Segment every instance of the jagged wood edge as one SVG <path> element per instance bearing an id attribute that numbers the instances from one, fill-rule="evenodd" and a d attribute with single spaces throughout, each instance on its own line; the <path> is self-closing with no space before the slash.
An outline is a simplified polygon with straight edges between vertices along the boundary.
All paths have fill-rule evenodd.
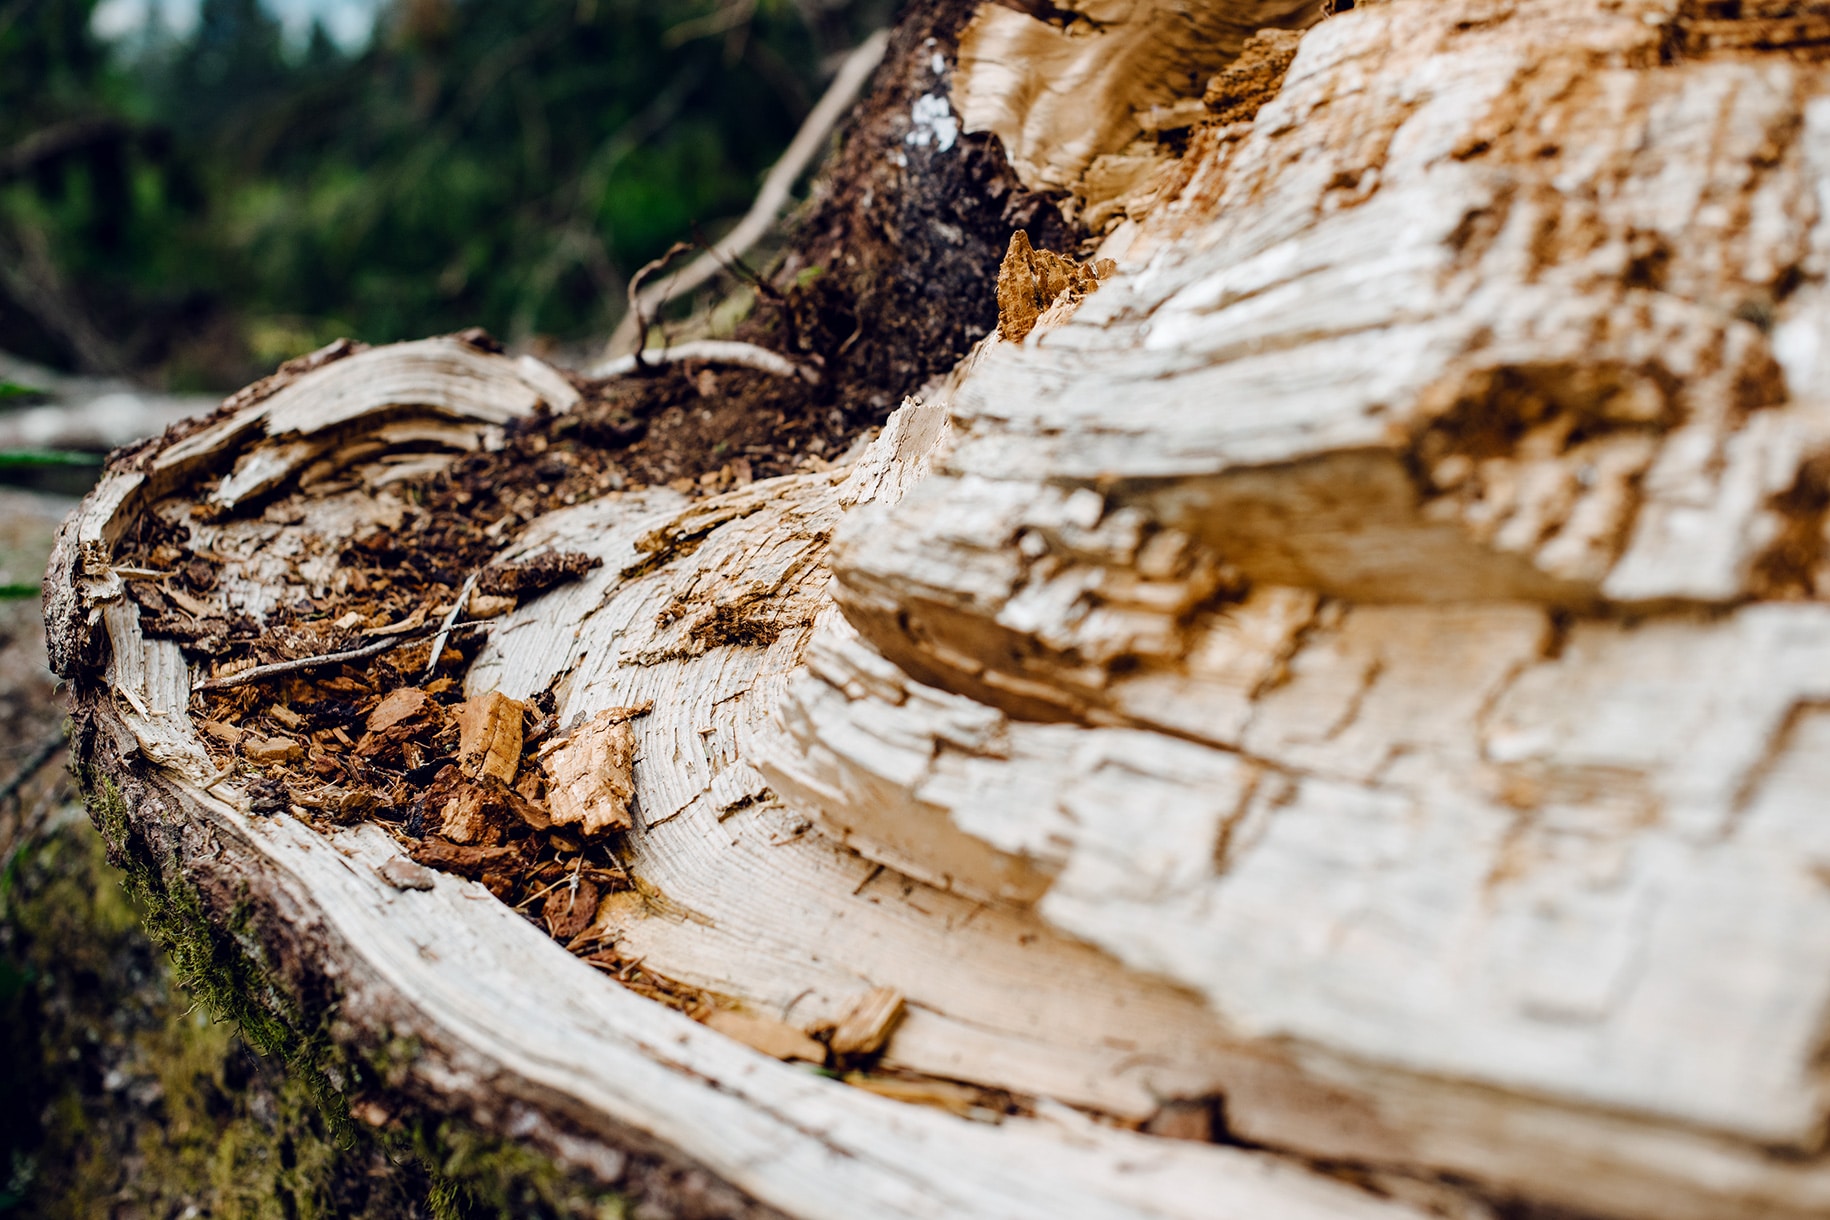
<path id="1" fill-rule="evenodd" d="M 399 1090 L 422 1105 L 462 1114 L 488 1132 L 532 1142 L 570 1168 L 603 1178 L 630 1155 L 682 1170 L 696 1166 L 767 1206 L 806 1216 L 1098 1216 L 1207 1215 L 1230 1201 L 1241 1214 L 1329 1217 L 1415 1214 L 1257 1153 L 1163 1142 L 1070 1118 L 982 1124 L 879 1098 L 768 1058 L 621 988 L 572 958 L 473 882 L 440 875 L 430 891 L 396 890 L 378 872 L 400 849 L 374 826 L 323 837 L 289 816 L 252 817 L 231 784 L 205 779 L 209 765 L 187 716 L 189 681 L 175 643 L 139 640 L 138 608 L 124 598 L 102 550 L 148 502 L 140 473 L 183 435 L 122 456 L 59 533 L 47 579 L 47 633 L 74 688 L 79 755 L 104 828 L 112 783 L 124 818 L 110 829 L 119 851 L 133 838 L 169 860 L 160 884 L 193 888 L 207 917 L 261 962 L 266 978 L 252 1004 L 277 1003 L 322 1021 L 333 1040 L 349 1048 L 412 1045 Z M 187 458 L 184 479 L 224 464 Z M 224 447 L 250 436 L 251 428 L 222 428 Z"/>

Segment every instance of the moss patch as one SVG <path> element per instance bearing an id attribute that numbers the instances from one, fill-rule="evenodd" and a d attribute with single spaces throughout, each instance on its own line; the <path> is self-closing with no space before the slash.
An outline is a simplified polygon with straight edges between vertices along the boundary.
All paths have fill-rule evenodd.
<path id="1" fill-rule="evenodd" d="M 351 1119 L 345 1091 L 334 1086 L 399 1077 L 414 1048 L 390 1043 L 365 1063 L 354 1060 L 298 1019 L 234 935 L 212 929 L 198 896 L 136 845 L 121 793 L 104 780 L 90 785 L 91 811 L 114 851 L 81 819 L 70 819 L 19 854 L 0 886 L 0 1093 L 15 1101 L 0 1128 L 0 1212 L 53 1218 L 198 1216 L 298 1220 L 320 1217 L 610 1217 L 625 1214 L 621 1198 L 580 1184 L 538 1155 L 455 1122 L 426 1119 L 376 1131 Z M 106 857 L 126 868 L 126 885 Z"/>

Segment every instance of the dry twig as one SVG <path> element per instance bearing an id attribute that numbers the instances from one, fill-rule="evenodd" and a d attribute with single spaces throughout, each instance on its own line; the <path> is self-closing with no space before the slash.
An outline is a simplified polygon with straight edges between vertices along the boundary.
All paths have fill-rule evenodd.
<path id="1" fill-rule="evenodd" d="M 0 806 L 9 800 L 47 764 L 64 746 L 64 735 L 60 732 L 55 736 L 44 741 L 26 760 L 19 770 L 4 785 L 0 785 Z"/>
<path id="2" fill-rule="evenodd" d="M 479 578 L 479 572 L 473 571 L 467 578 L 458 593 L 451 608 L 443 620 L 433 643 L 425 675 L 429 679 L 436 673 L 439 661 L 454 624 L 462 613 Z"/>
<path id="3" fill-rule="evenodd" d="M 816 385 L 820 379 L 819 372 L 808 366 L 794 362 L 781 354 L 749 343 L 723 340 L 695 340 L 668 347 L 620 357 L 597 366 L 590 375 L 597 377 L 612 377 L 626 375 L 648 366 L 695 360 L 718 364 L 737 365 L 784 377 L 797 377 Z"/>
<path id="4" fill-rule="evenodd" d="M 390 637 L 353 649 L 299 658 L 257 666 L 224 677 L 205 680 L 193 687 L 196 692 L 229 689 L 271 677 L 330 665 L 367 659 L 425 638 L 428 632 L 420 632 L 409 636 Z M 440 643 L 453 631 L 472 628 L 482 624 L 449 622 L 440 628 Z"/>
<path id="5" fill-rule="evenodd" d="M 866 38 L 847 56 L 822 97 L 811 110 L 785 152 L 770 169 L 749 211 L 725 237 L 669 280 L 637 294 L 632 280 L 630 311 L 619 324 L 606 347 L 606 360 L 640 347 L 646 340 L 645 317 L 667 302 L 700 286 L 723 270 L 727 261 L 751 249 L 767 232 L 790 199 L 793 185 L 825 144 L 826 138 L 850 107 L 887 49 L 889 31 L 881 30 Z"/>

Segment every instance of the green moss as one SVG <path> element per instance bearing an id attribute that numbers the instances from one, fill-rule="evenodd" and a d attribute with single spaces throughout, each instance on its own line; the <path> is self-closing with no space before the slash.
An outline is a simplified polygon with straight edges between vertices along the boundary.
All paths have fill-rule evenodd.
<path id="1" fill-rule="evenodd" d="M 434 1191 L 428 1200 L 436 1217 L 483 1216 L 510 1218 L 538 1214 L 555 1214 L 600 1220 L 622 1220 L 626 1213 L 625 1200 L 611 1192 L 584 1190 L 548 1160 L 510 1142 L 483 1135 L 467 1125 L 448 1121 L 414 1128 L 413 1148 L 436 1173 Z"/>
<path id="2" fill-rule="evenodd" d="M 1 1131 L 12 1164 L 0 1163 L 0 1214 L 19 1204 L 53 1220 L 114 1213 L 124 1201 L 138 1214 L 201 1214 L 262 1220 L 403 1216 L 606 1218 L 624 1214 L 619 1197 L 580 1183 L 537 1153 L 439 1115 L 409 1115 L 379 1132 L 350 1118 L 351 1096 L 385 1096 L 405 1083 L 420 1047 L 410 1038 L 391 1038 L 363 1049 L 340 1046 L 326 1032 L 334 1012 L 307 1018 L 264 968 L 245 905 L 218 926 L 174 859 L 157 860 L 135 835 L 121 791 L 103 776 L 83 775 L 90 813 L 103 835 L 73 821 L 22 854 L 0 885 L 0 1011 L 10 1039 L 0 1085 L 22 1113 L 43 1119 L 33 1139 Z"/>

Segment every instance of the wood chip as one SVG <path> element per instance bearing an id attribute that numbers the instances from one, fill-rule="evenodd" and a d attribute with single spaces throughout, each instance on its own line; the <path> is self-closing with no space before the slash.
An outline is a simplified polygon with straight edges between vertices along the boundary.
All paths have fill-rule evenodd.
<path id="1" fill-rule="evenodd" d="M 470 778 L 490 775 L 512 785 L 519 769 L 527 705 L 493 691 L 466 701 L 456 709 L 460 734 L 459 767 Z"/>
<path id="2" fill-rule="evenodd" d="M 942 1109 L 961 1117 L 969 1116 L 982 1105 L 980 1091 L 968 1086 L 940 1080 L 913 1080 L 897 1078 L 867 1076 L 861 1073 L 851 1073 L 844 1078 L 846 1083 L 871 1093 L 907 1103 L 925 1105 Z"/>
<path id="3" fill-rule="evenodd" d="M 1212 1142 L 1218 1132 L 1217 1107 L 1212 1099 L 1198 1098 L 1167 1101 L 1145 1124 L 1143 1130 L 1150 1134 L 1168 1138 L 1200 1142 Z"/>
<path id="4" fill-rule="evenodd" d="M 268 708 L 268 716 L 287 730 L 297 731 L 303 729 L 306 723 L 305 719 L 281 703 Z"/>
<path id="5" fill-rule="evenodd" d="M 423 604 L 401 621 L 386 626 L 370 628 L 365 631 L 365 635 L 382 637 L 408 633 L 422 626 L 427 621 L 427 609 Z"/>
<path id="6" fill-rule="evenodd" d="M 626 830 L 632 826 L 631 807 L 635 791 L 632 772 L 636 742 L 630 719 L 650 709 L 646 707 L 603 710 L 544 753 L 540 761 L 548 779 L 548 801 L 554 825 L 578 826 L 590 837 L 612 830 Z"/>
<path id="7" fill-rule="evenodd" d="M 495 776 L 485 775 L 473 780 L 465 777 L 455 765 L 446 765 L 417 801 L 426 830 L 457 843 L 493 846 L 502 842 L 505 837 L 520 837 L 527 829 L 546 830 L 551 824 L 545 810 L 522 797 Z"/>
<path id="8" fill-rule="evenodd" d="M 704 1019 L 704 1024 L 714 1030 L 763 1053 L 782 1060 L 802 1060 L 818 1064 L 825 1062 L 826 1048 L 803 1031 L 785 1022 L 761 1015 L 733 1010 L 717 1009 Z"/>
<path id="9" fill-rule="evenodd" d="M 163 590 L 164 595 L 180 608 L 198 619 L 208 618 L 218 613 L 217 608 L 208 602 L 189 595 L 175 586 L 166 586 Z"/>
<path id="10" fill-rule="evenodd" d="M 485 803 L 474 789 L 467 785 L 448 799 L 438 811 L 438 821 L 434 824 L 438 834 L 456 843 L 469 845 L 476 844 L 495 846 L 501 842 L 502 834 Z"/>
<path id="11" fill-rule="evenodd" d="M 473 591 L 467 603 L 466 612 L 471 619 L 482 620 L 498 617 L 515 609 L 519 600 L 512 596 L 495 596 Z"/>
<path id="12" fill-rule="evenodd" d="M 211 736 L 231 747 L 240 743 L 246 735 L 246 730 L 211 719 L 201 719 L 198 726 Z"/>
<path id="13" fill-rule="evenodd" d="M 412 719 L 434 716 L 440 710 L 434 700 L 423 691 L 416 688 L 406 687 L 391 692 L 381 700 L 371 712 L 366 722 L 367 729 L 372 732 L 382 731 L 405 723 Z"/>
<path id="14" fill-rule="evenodd" d="M 379 877 L 398 890 L 430 891 L 435 887 L 436 877 L 433 872 L 409 858 L 398 856 L 390 859 L 377 870 Z"/>
<path id="15" fill-rule="evenodd" d="M 243 755 L 250 761 L 259 764 L 271 764 L 296 762 L 304 757 L 305 749 L 302 743 L 292 738 L 277 736 L 271 738 L 251 736 L 243 740 L 241 747 Z"/>
<path id="16" fill-rule="evenodd" d="M 1059 300 L 1071 302 L 1098 289 L 1100 274 L 1112 274 L 1110 260 L 1100 260 L 1101 266 L 1090 268 L 1047 250 L 1034 250 L 1024 229 L 1014 231 L 1000 269 L 995 292 L 999 309 L 999 335 L 1009 342 L 1019 342 L 1033 330 L 1042 314 Z"/>
<path id="17" fill-rule="evenodd" d="M 502 867 L 522 856 L 519 846 L 503 846 L 497 847 L 461 845 L 438 839 L 427 839 L 411 847 L 412 859 L 423 865 L 473 878 L 480 877 L 485 871 Z"/>
<path id="18" fill-rule="evenodd" d="M 580 552 L 545 552 L 510 563 L 495 564 L 482 572 L 475 587 L 487 595 L 531 597 L 559 584 L 577 579 L 602 564 L 599 558 Z"/>
<path id="19" fill-rule="evenodd" d="M 904 998 L 899 991 L 888 987 L 875 987 L 856 997 L 848 1007 L 833 1032 L 830 1041 L 832 1052 L 841 1055 L 867 1055 L 880 1050 L 904 1009 Z"/>
<path id="20" fill-rule="evenodd" d="M 592 925 L 598 910 L 600 891 L 596 883 L 589 878 L 579 877 L 575 886 L 569 882 L 556 887 L 547 894 L 542 909 L 542 915 L 551 936 L 562 943 L 571 941 Z"/>

